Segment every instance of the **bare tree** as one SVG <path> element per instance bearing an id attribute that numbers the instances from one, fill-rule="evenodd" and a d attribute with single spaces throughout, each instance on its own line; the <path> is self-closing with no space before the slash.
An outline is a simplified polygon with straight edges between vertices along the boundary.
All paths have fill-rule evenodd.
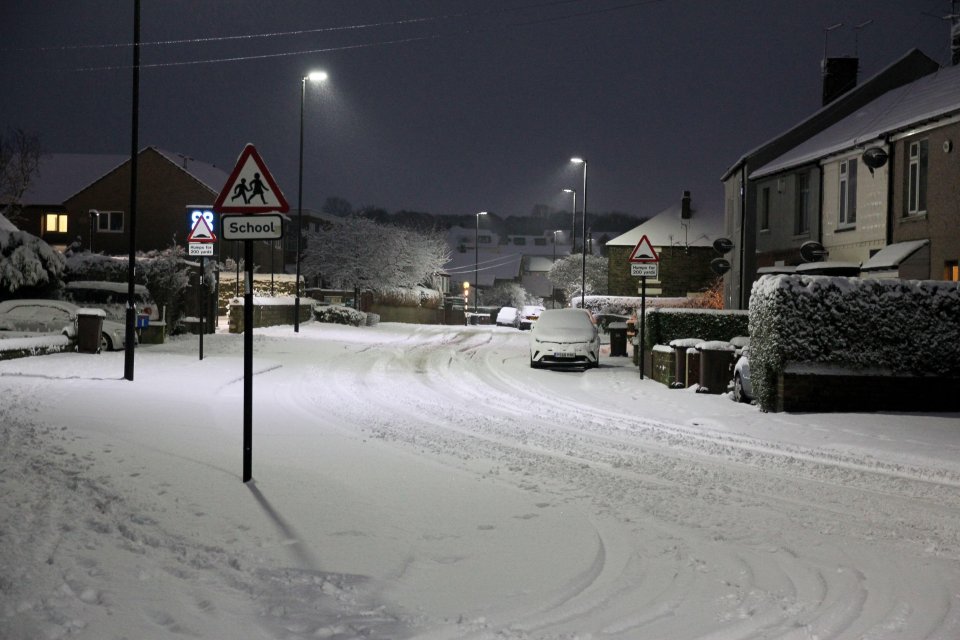
<path id="1" fill-rule="evenodd" d="M 39 137 L 35 134 L 30 134 L 20 129 L 10 129 L 4 134 L 0 134 L 0 204 L 4 205 L 3 214 L 14 224 L 21 224 L 22 198 L 39 167 L 41 152 Z"/>

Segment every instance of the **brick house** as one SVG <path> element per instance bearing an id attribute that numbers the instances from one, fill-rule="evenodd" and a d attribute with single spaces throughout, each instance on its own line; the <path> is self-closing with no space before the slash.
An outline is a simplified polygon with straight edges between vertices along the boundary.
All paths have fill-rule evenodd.
<path id="1" fill-rule="evenodd" d="M 712 245 L 723 233 L 723 218 L 715 212 L 701 211 L 678 204 L 663 211 L 631 230 L 606 242 L 608 265 L 608 294 L 616 296 L 637 296 L 640 290 L 640 278 L 632 276 L 629 259 L 631 253 L 643 236 L 647 237 L 659 257 L 658 279 L 647 279 L 647 295 L 665 297 L 686 297 L 706 290 L 717 276 L 710 268 L 710 262 L 719 256 Z"/>

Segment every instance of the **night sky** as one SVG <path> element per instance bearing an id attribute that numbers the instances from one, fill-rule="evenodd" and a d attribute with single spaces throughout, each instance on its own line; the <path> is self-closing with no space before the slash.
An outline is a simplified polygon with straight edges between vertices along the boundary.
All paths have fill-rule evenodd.
<path id="1" fill-rule="evenodd" d="M 819 108 L 825 28 L 843 22 L 825 40 L 830 56 L 860 54 L 862 80 L 916 47 L 942 64 L 949 62 L 949 0 L 153 0 L 142 0 L 141 34 L 140 147 L 152 145 L 216 165 L 229 172 L 247 141 L 257 148 L 292 206 L 296 207 L 301 77 L 322 67 L 331 76 L 324 86 L 306 85 L 303 207 L 319 209 L 328 195 L 344 198 L 354 205 L 454 214 L 491 210 L 501 215 L 527 215 L 538 202 L 569 211 L 571 198 L 561 188 L 582 188 L 582 167 L 568 162 L 575 154 L 588 158 L 588 209 L 650 216 L 675 203 L 688 188 L 701 209 L 721 210 L 721 175 L 745 153 Z M 124 153 L 130 152 L 133 9 L 132 0 L 4 0 L 0 5 L 0 125 L 36 132 L 47 152 Z"/>

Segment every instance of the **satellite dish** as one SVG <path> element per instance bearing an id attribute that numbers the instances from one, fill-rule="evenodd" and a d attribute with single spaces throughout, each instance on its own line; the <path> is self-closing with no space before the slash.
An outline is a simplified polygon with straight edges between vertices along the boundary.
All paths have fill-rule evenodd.
<path id="1" fill-rule="evenodd" d="M 730 239 L 726 238 L 717 238 L 713 243 L 713 247 L 716 251 L 722 255 L 726 254 L 733 249 L 734 244 Z"/>
<path id="2" fill-rule="evenodd" d="M 828 254 L 821 243 L 814 241 L 809 241 L 802 244 L 800 248 L 800 255 L 804 262 L 818 262 L 823 260 Z"/>
<path id="3" fill-rule="evenodd" d="M 713 272 L 720 276 L 724 275 L 726 273 L 730 270 L 731 266 L 730 261 L 722 257 L 713 259 L 710 263 L 710 267 Z"/>
<path id="4" fill-rule="evenodd" d="M 872 173 L 874 170 L 883 166 L 887 163 L 888 157 L 887 151 L 880 147 L 870 147 L 865 150 L 862 155 L 862 160 Z"/>

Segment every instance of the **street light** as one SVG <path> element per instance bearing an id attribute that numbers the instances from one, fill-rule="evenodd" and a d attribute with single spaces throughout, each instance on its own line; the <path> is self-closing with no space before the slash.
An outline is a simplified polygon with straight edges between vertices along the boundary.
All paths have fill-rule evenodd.
<path id="1" fill-rule="evenodd" d="M 572 163 L 583 165 L 583 187 L 582 210 L 583 217 L 582 224 L 583 253 L 582 276 L 581 303 L 581 308 L 585 308 L 585 279 L 587 247 L 586 238 L 587 195 L 587 160 L 579 157 L 574 157 L 570 159 Z"/>
<path id="2" fill-rule="evenodd" d="M 562 230 L 553 230 L 553 262 L 554 266 L 557 258 L 556 254 L 557 234 L 562 232 Z M 552 287 L 551 292 L 551 296 L 553 304 L 552 307 L 556 309 L 556 287 Z"/>
<path id="3" fill-rule="evenodd" d="M 297 228 L 296 243 L 296 262 L 294 320 L 294 331 L 299 333 L 300 301 L 301 246 L 302 228 L 302 200 L 303 166 L 304 117 L 305 87 L 308 80 L 312 82 L 323 82 L 328 78 L 327 73 L 322 71 L 314 71 L 303 77 L 301 83 L 300 120 L 299 155 L 298 194 Z"/>
<path id="4" fill-rule="evenodd" d="M 577 192 L 573 189 L 565 188 L 563 192 L 572 194 L 572 223 L 571 227 L 572 231 L 571 236 L 571 253 L 573 252 L 575 247 L 576 213 L 576 196 Z"/>
<path id="5" fill-rule="evenodd" d="M 485 211 L 476 213 L 475 249 L 475 266 L 474 289 L 474 313 L 478 313 L 478 248 L 479 226 L 479 222 L 480 216 L 487 215 L 488 212 Z"/>

